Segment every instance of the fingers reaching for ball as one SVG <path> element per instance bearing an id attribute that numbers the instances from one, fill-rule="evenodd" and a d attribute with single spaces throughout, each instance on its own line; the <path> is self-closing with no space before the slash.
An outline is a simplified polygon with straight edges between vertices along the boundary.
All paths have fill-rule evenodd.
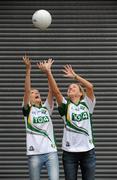
<path id="1" fill-rule="evenodd" d="M 44 60 L 38 63 L 37 62 L 37 67 L 42 71 L 45 73 L 48 73 L 51 69 L 52 63 L 53 65 L 54 59 L 53 61 L 50 57 L 48 60 Z"/>
<path id="2" fill-rule="evenodd" d="M 30 69 L 31 67 L 31 61 L 28 55 L 25 53 L 25 55 L 23 57 L 23 61 L 26 66 L 27 69 Z"/>

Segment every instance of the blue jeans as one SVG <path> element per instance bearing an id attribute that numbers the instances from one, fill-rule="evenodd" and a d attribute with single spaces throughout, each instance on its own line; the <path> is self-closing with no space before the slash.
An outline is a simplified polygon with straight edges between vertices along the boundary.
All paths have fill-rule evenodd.
<path id="1" fill-rule="evenodd" d="M 80 165 L 82 176 L 82 180 L 94 180 L 95 178 L 95 170 L 96 162 L 95 149 L 92 149 L 92 150 L 85 152 L 69 152 L 63 151 L 63 163 L 65 175 L 65 180 L 77 180 L 77 178 L 78 166 Z"/>
<path id="2" fill-rule="evenodd" d="M 40 180 L 40 176 L 41 170 L 43 167 L 44 165 L 47 168 L 48 172 L 49 180 L 59 180 L 59 169 L 58 156 L 57 152 L 53 152 L 51 153 L 36 155 L 34 155 L 28 156 L 29 170 L 30 180 Z"/>

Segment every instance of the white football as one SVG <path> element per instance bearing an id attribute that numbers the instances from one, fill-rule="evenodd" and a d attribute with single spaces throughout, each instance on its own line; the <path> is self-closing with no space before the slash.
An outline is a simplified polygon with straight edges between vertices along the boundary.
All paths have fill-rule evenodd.
<path id="1" fill-rule="evenodd" d="M 38 10 L 33 14 L 32 18 L 32 22 L 35 27 L 40 29 L 41 30 L 46 30 L 50 25 L 52 21 L 52 18 L 50 13 L 46 10 L 41 9 L 43 10 Z"/>

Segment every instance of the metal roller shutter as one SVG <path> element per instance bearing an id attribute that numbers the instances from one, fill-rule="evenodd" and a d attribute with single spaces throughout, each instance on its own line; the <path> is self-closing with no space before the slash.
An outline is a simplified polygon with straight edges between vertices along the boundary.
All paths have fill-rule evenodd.
<path id="1" fill-rule="evenodd" d="M 21 108 L 25 74 L 25 68 L 22 62 L 22 57 L 26 50 L 32 59 L 32 86 L 38 87 L 43 98 L 47 95 L 47 80 L 43 74 L 36 69 L 36 62 L 51 57 L 55 60 L 53 67 L 53 73 L 65 97 L 67 88 L 70 81 L 62 76 L 61 68 L 66 64 L 72 64 L 77 73 L 91 81 L 94 85 L 97 102 L 93 117 L 93 123 L 97 157 L 96 180 L 117 180 L 117 2 L 109 0 L 110 1 L 71 1 L 56 1 L 34 1 L 5 1 L 1 0 L 0 5 L 0 180 L 24 180 L 28 179 L 28 170 L 25 143 L 25 126 L 23 120 Z M 41 31 L 34 28 L 31 21 L 32 15 L 37 9 L 47 9 L 52 15 L 53 20 L 51 25 L 46 32 Z M 61 158 L 61 143 L 63 127 L 63 123 L 59 115 L 56 107 L 54 108 L 53 121 L 58 148 L 60 164 L 60 180 L 64 179 L 64 175 Z M 47 173 L 44 169 L 41 178 L 43 179 L 47 179 Z"/>

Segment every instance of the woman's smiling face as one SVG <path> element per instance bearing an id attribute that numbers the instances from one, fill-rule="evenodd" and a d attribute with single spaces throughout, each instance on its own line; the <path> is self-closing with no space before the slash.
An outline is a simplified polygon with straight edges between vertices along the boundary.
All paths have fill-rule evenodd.
<path id="1" fill-rule="evenodd" d="M 74 97 L 81 97 L 82 95 L 82 93 L 79 86 L 77 85 L 79 84 L 77 84 L 73 83 L 75 84 L 70 84 L 70 86 L 68 88 L 67 94 L 69 98 Z"/>

